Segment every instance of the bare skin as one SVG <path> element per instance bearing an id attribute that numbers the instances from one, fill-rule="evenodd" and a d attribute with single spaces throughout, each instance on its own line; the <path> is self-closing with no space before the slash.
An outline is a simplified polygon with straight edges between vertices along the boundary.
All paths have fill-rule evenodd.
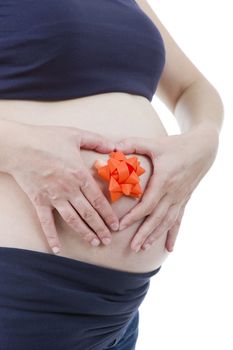
<path id="1" fill-rule="evenodd" d="M 65 101 L 51 103 L 28 101 L 0 101 L 0 115 L 7 120 L 36 125 L 46 125 L 69 126 L 80 128 L 101 134 L 114 141 L 119 141 L 122 137 L 133 136 L 151 137 L 155 138 L 167 134 L 155 110 L 145 97 L 114 92 Z M 142 221 L 142 219 L 130 227 L 119 232 L 112 231 L 112 243 L 108 246 L 101 245 L 97 247 L 92 246 L 81 238 L 80 234 L 68 226 L 57 211 L 53 211 L 62 248 L 59 255 L 129 271 L 149 271 L 159 266 L 169 254 L 164 245 L 166 237 L 166 231 L 150 252 L 144 252 L 136 253 L 130 249 L 130 241 L 135 231 Z M 48 245 L 34 208 L 29 199 L 11 175 L 1 172 L 0 179 L 0 210 L 1 214 L 0 229 L 2 233 L 0 237 L 0 246 L 17 247 L 52 253 Z M 91 173 L 106 196 L 119 219 L 129 211 L 136 204 L 137 200 L 131 197 L 122 197 L 118 201 L 111 203 L 106 183 L 97 176 L 93 164 L 96 159 L 107 159 L 109 154 L 103 154 L 90 150 L 81 150 L 82 156 Z M 148 157 L 141 155 L 137 155 L 146 171 L 141 177 L 141 184 L 143 191 L 152 172 L 152 163 Z"/>
<path id="2" fill-rule="evenodd" d="M 141 154 L 137 154 L 142 166 L 146 169 L 146 173 L 141 177 L 141 184 L 144 192 L 149 181 L 152 170 L 152 162 L 146 155 L 151 150 L 160 152 L 164 160 L 164 170 L 169 168 L 170 174 L 180 174 L 177 165 L 179 159 L 181 168 L 185 165 L 180 158 L 171 163 L 169 159 L 180 156 L 173 152 L 181 139 L 174 138 L 174 142 L 169 138 L 155 110 L 145 97 L 118 92 L 112 92 L 71 100 L 55 102 L 14 101 L 0 100 L 0 116 L 4 119 L 38 125 L 54 125 L 71 126 L 88 130 L 110 138 L 115 142 L 130 139 L 126 149 L 137 149 L 139 144 Z M 127 222 L 130 226 L 118 232 L 112 232 L 112 243 L 108 246 L 93 247 L 81 238 L 80 233 L 71 230 L 58 213 L 54 211 L 56 225 L 62 245 L 61 255 L 80 260 L 128 271 L 143 272 L 149 271 L 161 265 L 168 255 L 166 241 L 168 237 L 170 249 L 174 245 L 186 202 L 186 188 L 178 206 L 175 214 L 169 226 L 156 233 L 157 239 L 149 250 L 136 253 L 130 247 L 130 243 L 139 227 L 142 232 L 138 234 L 145 242 L 160 223 L 158 219 L 158 211 L 154 209 L 156 203 L 160 208 L 159 218 L 167 223 L 166 211 L 173 204 L 170 198 L 174 197 L 174 189 L 179 186 L 178 180 L 172 179 L 169 184 L 169 196 L 165 206 L 161 206 L 160 201 L 162 194 L 166 193 L 166 184 L 163 180 L 163 174 L 160 174 L 163 186 L 159 189 L 154 182 L 141 206 L 137 207 L 134 199 L 123 197 L 111 205 L 119 219 L 125 216 L 132 207 L 137 208 L 129 214 Z M 146 0 L 137 0 L 138 4 L 158 27 L 164 40 L 166 49 L 166 64 L 157 89 L 157 95 L 177 118 L 181 131 L 186 133 L 185 144 L 190 155 L 190 169 L 194 171 L 197 163 L 211 165 L 217 150 L 218 138 L 223 117 L 223 110 L 221 100 L 216 90 L 207 80 L 182 51 L 172 38 L 166 29 L 152 10 Z M 6 173 L 0 173 L 0 227 L 1 231 L 0 246 L 6 246 L 31 249 L 46 252 L 51 252 L 34 209 L 25 193 L 10 175 Z M 108 155 L 98 154 L 91 150 L 81 150 L 83 159 L 106 197 L 108 194 L 103 182 L 95 176 L 92 166 L 97 157 L 105 160 Z M 163 139 L 163 144 L 159 143 L 160 149 L 153 142 L 149 145 L 142 144 L 140 138 L 158 140 Z M 185 184 L 183 180 L 184 175 L 181 174 L 179 181 L 194 190 L 194 183 Z M 200 152 L 194 151 L 195 142 L 199 144 Z M 206 141 L 202 146 L 202 140 L 209 140 L 207 153 Z M 200 159 L 201 151 L 205 149 L 204 156 Z M 136 145 L 132 137 L 137 137 Z M 201 174 L 200 178 L 204 176 L 206 169 Z M 151 195 L 156 190 L 156 197 Z M 148 220 L 143 221 L 147 214 Z"/>

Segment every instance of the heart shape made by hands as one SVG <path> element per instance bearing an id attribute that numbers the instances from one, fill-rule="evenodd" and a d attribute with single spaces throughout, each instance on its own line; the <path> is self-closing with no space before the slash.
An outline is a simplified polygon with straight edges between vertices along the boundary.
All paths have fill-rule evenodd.
<path id="1" fill-rule="evenodd" d="M 109 158 L 107 161 L 107 163 L 100 159 L 95 161 L 94 166 L 97 170 L 100 177 L 106 181 L 109 181 L 109 189 L 112 202 L 117 200 L 124 195 L 138 198 L 142 195 L 142 190 L 139 181 L 139 176 L 145 172 L 145 169 L 140 166 L 140 162 L 136 156 L 131 157 L 127 158 L 121 151 L 114 151 L 109 154 Z"/>

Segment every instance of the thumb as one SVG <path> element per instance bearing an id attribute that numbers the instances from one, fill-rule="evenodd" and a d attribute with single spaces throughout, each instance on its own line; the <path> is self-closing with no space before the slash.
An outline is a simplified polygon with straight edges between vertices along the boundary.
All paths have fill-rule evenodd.
<path id="1" fill-rule="evenodd" d="M 154 151 L 155 146 L 155 142 L 154 139 L 138 137 L 128 137 L 127 139 L 123 139 L 115 143 L 115 148 L 119 151 L 121 151 L 127 154 L 128 153 L 148 154 L 150 157 Z"/>
<path id="2" fill-rule="evenodd" d="M 95 150 L 101 153 L 107 153 L 112 151 L 115 149 L 115 145 L 112 141 L 97 133 L 91 132 L 82 129 L 80 143 L 80 148 L 89 149 Z"/>

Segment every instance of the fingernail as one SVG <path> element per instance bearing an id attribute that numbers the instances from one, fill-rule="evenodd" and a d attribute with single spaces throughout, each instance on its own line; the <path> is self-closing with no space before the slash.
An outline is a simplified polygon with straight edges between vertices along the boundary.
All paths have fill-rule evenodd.
<path id="1" fill-rule="evenodd" d="M 119 224 L 115 223 L 111 224 L 112 231 L 113 230 L 115 231 L 119 229 Z"/>
<path id="2" fill-rule="evenodd" d="M 56 246 L 52 248 L 52 249 L 54 253 L 54 254 L 58 254 L 60 251 L 60 249 Z"/>
<path id="3" fill-rule="evenodd" d="M 105 245 L 109 245 L 111 242 L 111 238 L 105 237 L 107 238 L 103 238 L 102 241 Z"/>
<path id="4" fill-rule="evenodd" d="M 100 243 L 101 242 L 97 239 L 95 238 L 91 241 L 91 245 L 94 246 L 98 246 Z"/>
<path id="5" fill-rule="evenodd" d="M 135 252 L 138 253 L 140 249 L 140 245 L 137 245 L 135 248 Z"/>
<path id="6" fill-rule="evenodd" d="M 152 246 L 148 243 L 144 245 L 143 248 L 145 250 L 147 250 Z"/>

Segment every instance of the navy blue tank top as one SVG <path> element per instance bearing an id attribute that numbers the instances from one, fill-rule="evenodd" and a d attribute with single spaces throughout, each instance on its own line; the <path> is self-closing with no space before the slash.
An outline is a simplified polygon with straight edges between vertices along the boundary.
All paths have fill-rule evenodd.
<path id="1" fill-rule="evenodd" d="M 165 49 L 164 42 L 158 29 L 153 22 L 140 7 L 135 0 L 14 0 L 0 1 L 0 99 L 57 100 L 69 99 L 108 92 L 124 92 L 144 96 L 151 101 L 156 90 L 158 82 L 165 64 Z"/>

